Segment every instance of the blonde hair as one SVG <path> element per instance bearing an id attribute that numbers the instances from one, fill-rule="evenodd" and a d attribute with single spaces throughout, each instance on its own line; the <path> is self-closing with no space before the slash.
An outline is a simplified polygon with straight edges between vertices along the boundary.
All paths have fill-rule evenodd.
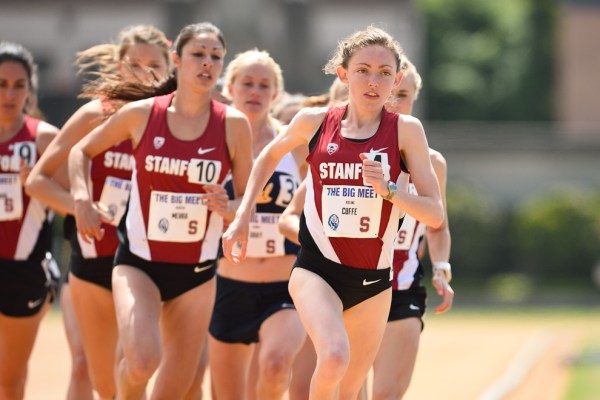
<path id="1" fill-rule="evenodd" d="M 289 120 L 282 120 L 286 113 L 290 113 L 290 111 L 294 115 L 302 108 L 304 107 L 304 103 L 308 96 L 300 93 L 291 94 L 285 91 L 283 91 L 276 99 L 272 107 L 271 112 L 272 116 L 283 124 L 288 124 L 291 120 L 288 115 Z"/>
<path id="2" fill-rule="evenodd" d="M 231 98 L 231 94 L 228 87 L 234 82 L 240 69 L 244 66 L 255 63 L 265 65 L 271 69 L 275 77 L 275 82 L 276 90 L 278 97 L 284 90 L 284 82 L 281 67 L 270 55 L 267 51 L 261 50 L 256 48 L 237 54 L 235 57 L 228 65 L 225 72 L 223 86 L 223 93 L 226 97 Z"/>
<path id="3" fill-rule="evenodd" d="M 416 68 L 413 63 L 409 60 L 405 58 L 403 68 L 403 79 L 412 78 L 415 85 L 415 94 L 414 99 L 417 100 L 419 93 L 422 88 L 422 79 Z"/>
<path id="4" fill-rule="evenodd" d="M 348 85 L 344 83 L 337 77 L 332 83 L 329 89 L 329 105 L 338 105 L 346 103 L 348 101 L 349 93 Z"/>
<path id="5" fill-rule="evenodd" d="M 396 71 L 398 71 L 403 67 L 404 51 L 400 45 L 390 34 L 379 28 L 372 26 L 368 26 L 365 30 L 357 31 L 338 43 L 338 45 L 332 56 L 322 70 L 328 74 L 336 74 L 338 67 L 348 68 L 348 63 L 350 59 L 356 51 L 371 45 L 379 45 L 391 51 L 396 59 Z"/>

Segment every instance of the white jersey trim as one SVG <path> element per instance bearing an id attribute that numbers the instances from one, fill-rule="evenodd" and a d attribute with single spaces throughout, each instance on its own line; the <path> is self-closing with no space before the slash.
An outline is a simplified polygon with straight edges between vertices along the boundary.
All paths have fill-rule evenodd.
<path id="1" fill-rule="evenodd" d="M 414 281 L 414 276 L 419 265 L 418 254 L 418 249 L 421 237 L 425 234 L 425 225 L 419 221 L 415 221 L 418 225 L 414 234 L 411 245 L 407 252 L 408 257 L 398 275 L 396 281 L 398 290 L 408 290 Z M 414 218 L 407 214 L 405 218 Z"/>
<path id="2" fill-rule="evenodd" d="M 383 235 L 383 242 L 381 254 L 378 263 L 377 269 L 383 269 L 393 267 L 394 246 L 398 230 L 398 226 L 397 222 L 400 218 L 400 207 L 392 206 L 390 214 L 389 222 Z"/>
<path id="3" fill-rule="evenodd" d="M 77 238 L 81 251 L 81 253 L 85 259 L 89 259 L 96 258 L 98 257 L 95 244 L 95 240 L 92 238 L 90 238 L 90 243 L 85 242 L 79 232 L 77 230 Z"/>
<path id="4" fill-rule="evenodd" d="M 85 242 L 79 232 L 77 230 L 77 238 L 81 251 L 82 256 L 86 259 L 90 259 L 98 257 L 95 244 L 95 240 L 92 238 L 89 239 L 90 243 Z M 91 178 L 91 164 L 88 173 L 88 188 L 90 188 L 91 197 L 93 200 L 94 192 L 94 187 Z"/>
<path id="5" fill-rule="evenodd" d="M 209 218 L 208 224 L 202 244 L 199 263 L 200 262 L 217 259 L 220 241 L 223 231 L 224 224 L 223 219 L 219 214 L 212 212 Z"/>
<path id="6" fill-rule="evenodd" d="M 389 280 L 393 280 L 393 266 L 394 246 L 396 241 L 396 237 L 399 231 L 397 221 L 399 221 L 402 215 L 404 215 L 404 211 L 397 207 L 392 205 L 388 224 L 383 235 L 383 242 L 381 254 L 378 263 L 377 269 L 384 269 L 390 267 L 391 274 Z M 399 188 L 406 188 L 408 184 L 408 178 L 401 172 L 395 182 Z"/>
<path id="7" fill-rule="evenodd" d="M 304 210 L 306 223 L 310 234 L 318 248 L 320 249 L 324 257 L 339 264 L 341 264 L 339 257 L 338 257 L 325 233 L 321 219 L 318 214 L 315 202 L 315 195 L 313 185 L 313 180 L 311 171 L 310 170 L 306 177 L 306 186 L 307 190 Z"/>
<path id="8" fill-rule="evenodd" d="M 146 260 L 151 260 L 149 244 L 147 238 L 147 232 L 145 224 L 141 205 L 140 196 L 137 179 L 137 171 L 134 169 L 132 176 L 131 183 L 132 183 L 128 210 L 126 218 L 126 226 L 130 252 Z"/>
<path id="9" fill-rule="evenodd" d="M 40 231 L 46 217 L 45 206 L 36 199 L 30 198 L 30 199 L 20 231 L 14 258 L 16 260 L 27 260 L 31 254 L 38 239 Z"/>

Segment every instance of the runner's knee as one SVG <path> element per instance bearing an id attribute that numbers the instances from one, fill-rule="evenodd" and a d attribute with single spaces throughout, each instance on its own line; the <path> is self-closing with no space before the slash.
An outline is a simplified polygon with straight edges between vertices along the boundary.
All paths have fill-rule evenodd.
<path id="1" fill-rule="evenodd" d="M 350 358 L 349 349 L 348 344 L 344 345 L 341 343 L 336 343 L 321 354 L 318 354 L 317 367 L 320 375 L 327 379 L 330 379 L 334 381 L 340 381 L 343 377 L 348 367 Z"/>
<path id="2" fill-rule="evenodd" d="M 162 355 L 160 349 L 155 350 L 141 351 L 137 351 L 129 357 L 125 357 L 126 372 L 130 380 L 133 382 L 139 383 L 148 381 L 157 369 L 160 363 Z"/>
<path id="3" fill-rule="evenodd" d="M 276 384 L 279 382 L 285 382 L 289 379 L 292 360 L 292 356 L 282 351 L 272 351 L 262 360 L 260 370 L 266 382 Z"/>

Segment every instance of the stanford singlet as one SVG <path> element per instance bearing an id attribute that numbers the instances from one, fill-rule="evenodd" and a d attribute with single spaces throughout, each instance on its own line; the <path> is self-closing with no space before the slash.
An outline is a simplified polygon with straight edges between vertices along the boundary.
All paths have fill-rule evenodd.
<path id="1" fill-rule="evenodd" d="M 395 242 L 394 248 L 393 271 L 393 279 L 392 286 L 393 290 L 406 290 L 411 288 L 420 286 L 420 281 L 424 275 L 418 256 L 418 249 L 426 230 L 426 226 L 408 214 L 406 214 Z M 412 194 L 417 194 L 414 184 L 410 181 L 408 191 Z"/>
<path id="2" fill-rule="evenodd" d="M 78 233 L 77 238 L 79 247 L 84 258 L 94 258 L 110 256 L 114 256 L 118 245 L 118 240 L 116 232 L 116 228 L 125 211 L 131 188 L 131 173 L 134 163 L 131 142 L 127 140 L 115 145 L 93 158 L 90 173 L 92 185 L 92 196 L 94 202 L 99 202 L 106 206 L 113 218 L 110 224 L 103 223 L 102 228 L 105 232 L 101 241 L 92 240 L 92 244 L 84 242 Z"/>
<path id="3" fill-rule="evenodd" d="M 36 133 L 40 121 L 25 115 L 25 123 L 16 135 L 8 142 L 0 143 L 0 237 L 2 237 L 2 244 L 0 248 L 0 258 L 10 260 L 27 260 L 32 253 L 47 217 L 47 209 L 42 203 L 27 196 L 19 178 L 20 164 L 21 160 L 25 161 L 26 165 L 33 166 L 39 156 L 36 144 Z"/>
<path id="4" fill-rule="evenodd" d="M 102 240 L 97 241 L 90 237 L 90 244 L 84 241 L 76 228 L 75 219 L 69 216 L 65 221 L 65 233 L 69 237 L 74 253 L 86 259 L 90 259 L 114 256 L 118 246 L 117 227 L 121 218 L 124 214 L 129 196 L 131 185 L 130 179 L 134 161 L 132 154 L 131 142 L 127 140 L 113 146 L 92 159 L 90 173 L 92 197 L 94 202 L 99 202 L 106 206 L 113 218 L 110 224 L 103 222 L 101 228 L 105 231 Z M 111 115 L 113 106 L 111 100 L 103 98 L 100 99 L 105 117 Z"/>
<path id="5" fill-rule="evenodd" d="M 348 106 L 329 108 L 316 136 L 311 141 L 309 155 L 307 159 L 310 168 L 307 177 L 307 193 L 300 230 L 301 251 L 320 254 L 327 259 L 343 265 L 365 269 L 384 269 L 392 266 L 393 244 L 398 228 L 400 209 L 378 195 L 372 187 L 363 185 L 361 153 L 366 153 L 370 158 L 381 162 L 386 171 L 385 178 L 397 183 L 401 172 L 401 158 L 398 146 L 398 115 L 383 110 L 379 128 L 373 136 L 366 140 L 352 140 L 341 136 L 341 122 Z"/>
<path id="6" fill-rule="evenodd" d="M 195 140 L 183 141 L 172 135 L 167 123 L 167 110 L 175 93 L 155 98 L 145 131 L 138 146 L 133 152 L 135 160 L 130 199 L 125 221 L 129 250 L 137 256 L 150 261 L 189 264 L 216 259 L 223 227 L 223 220 L 218 214 L 210 212 L 200 199 L 204 184 L 222 184 L 231 167 L 226 140 L 226 106 L 215 101 L 210 102 L 210 116 L 204 133 Z"/>

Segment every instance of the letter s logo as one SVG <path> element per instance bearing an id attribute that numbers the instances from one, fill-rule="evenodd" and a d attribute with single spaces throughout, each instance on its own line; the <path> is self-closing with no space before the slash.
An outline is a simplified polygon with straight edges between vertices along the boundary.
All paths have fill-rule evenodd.
<path id="1" fill-rule="evenodd" d="M 196 234 L 197 230 L 197 221 L 193 220 L 189 222 L 188 227 L 188 234 L 192 235 Z"/>
<path id="2" fill-rule="evenodd" d="M 360 232 L 368 232 L 370 227 L 370 218 L 368 217 L 361 217 L 360 222 Z"/>

